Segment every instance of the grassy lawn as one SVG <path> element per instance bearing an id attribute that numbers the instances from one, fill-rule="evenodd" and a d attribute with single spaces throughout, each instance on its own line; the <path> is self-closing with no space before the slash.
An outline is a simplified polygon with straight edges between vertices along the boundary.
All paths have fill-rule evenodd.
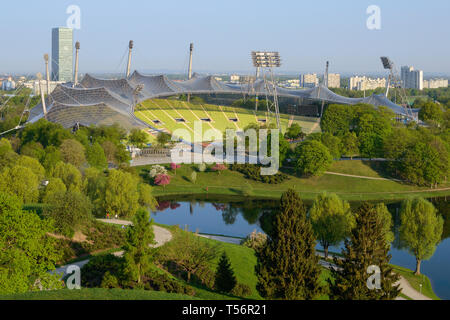
<path id="1" fill-rule="evenodd" d="M 185 295 L 162 292 L 156 291 L 136 290 L 110 289 L 93 288 L 93 289 L 70 290 L 66 289 L 54 291 L 30 292 L 22 294 L 8 295 L 0 296 L 0 300 L 197 300 L 197 298 Z"/>
<path id="2" fill-rule="evenodd" d="M 198 172 L 196 184 L 190 182 L 191 171 L 196 170 L 196 165 L 183 165 L 177 172 L 176 176 L 171 172 L 172 180 L 170 185 L 165 187 L 154 187 L 154 196 L 195 194 L 202 195 L 208 194 L 225 195 L 243 195 L 243 186 L 248 182 L 254 190 L 252 196 L 263 198 L 279 198 L 283 192 L 290 188 L 297 190 L 305 200 L 313 199 L 322 192 L 332 192 L 338 194 L 342 199 L 355 201 L 372 200 L 400 200 L 412 196 L 433 197 L 450 195 L 450 189 L 436 191 L 432 189 L 414 186 L 394 181 L 380 180 L 372 180 L 359 178 L 331 175 L 326 174 L 320 177 L 302 178 L 291 175 L 289 180 L 277 185 L 266 184 L 247 179 L 240 173 L 228 170 L 221 173 L 213 172 Z M 341 161 L 332 167 L 330 171 L 341 173 L 357 173 L 375 177 L 382 177 L 362 162 L 346 161 Z M 145 166 L 136 168 L 145 174 L 144 168 L 148 170 L 151 166 Z M 449 188 L 448 184 L 439 188 Z"/>
<path id="3" fill-rule="evenodd" d="M 398 266 L 392 265 L 394 272 L 404 277 L 416 291 L 420 292 L 420 285 L 422 282 L 422 294 L 434 300 L 441 300 L 434 292 L 432 288 L 431 282 L 428 277 L 424 275 L 416 276 L 412 270 Z"/>

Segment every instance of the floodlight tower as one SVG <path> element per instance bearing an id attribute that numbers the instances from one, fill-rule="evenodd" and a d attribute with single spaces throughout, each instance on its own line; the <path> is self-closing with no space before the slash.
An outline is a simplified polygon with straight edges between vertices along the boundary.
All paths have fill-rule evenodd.
<path id="1" fill-rule="evenodd" d="M 392 83 L 395 88 L 400 90 L 400 95 L 402 100 L 402 104 L 405 110 L 407 117 L 415 121 L 418 121 L 414 115 L 408 102 L 405 89 L 403 84 L 400 78 L 396 73 L 395 66 L 392 60 L 387 57 L 381 57 L 381 59 L 384 69 L 389 70 L 389 74 L 386 87 L 386 91 L 385 95 L 387 99 L 388 97 L 390 88 Z"/>
<path id="2" fill-rule="evenodd" d="M 45 95 L 42 88 L 42 84 L 41 79 L 42 81 L 42 75 L 39 71 L 36 76 L 38 80 L 39 88 L 41 95 L 41 100 L 43 109 L 44 117 L 45 118 L 47 113 L 45 97 Z"/>
<path id="3" fill-rule="evenodd" d="M 80 42 L 77 41 L 75 45 L 76 52 L 75 61 L 75 70 L 74 81 L 74 85 L 72 86 L 76 87 L 78 83 L 78 72 L 79 62 L 79 58 Z"/>
<path id="4" fill-rule="evenodd" d="M 277 91 L 277 87 L 274 80 L 273 68 L 277 68 L 281 66 L 281 60 L 279 52 L 272 52 L 252 51 L 252 57 L 253 63 L 255 68 L 259 68 L 262 72 L 266 91 L 266 97 L 270 95 L 273 96 L 273 102 L 272 106 L 269 106 L 268 99 L 267 97 L 267 108 L 269 113 L 273 113 L 272 112 L 271 108 L 273 108 L 276 114 L 277 128 L 281 129 L 279 109 L 278 96 Z M 270 77 L 270 82 L 267 78 L 268 74 Z"/>
<path id="5" fill-rule="evenodd" d="M 192 42 L 190 45 L 190 54 L 189 63 L 188 76 L 188 80 L 191 80 L 192 78 L 192 74 L 193 68 L 192 70 L 193 64 L 193 55 L 194 45 Z"/>
<path id="6" fill-rule="evenodd" d="M 50 82 L 49 65 L 49 56 L 48 54 L 44 54 L 44 59 L 46 67 L 46 72 L 47 90 L 47 95 L 50 96 Z"/>
<path id="7" fill-rule="evenodd" d="M 133 40 L 130 40 L 129 45 L 129 51 L 128 60 L 126 76 L 128 78 L 130 74 L 131 64 L 132 55 L 132 51 L 134 46 L 134 44 Z"/>

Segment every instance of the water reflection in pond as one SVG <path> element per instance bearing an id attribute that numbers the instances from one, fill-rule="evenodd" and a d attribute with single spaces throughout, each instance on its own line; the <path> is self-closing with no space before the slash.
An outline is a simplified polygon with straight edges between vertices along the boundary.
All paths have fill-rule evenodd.
<path id="1" fill-rule="evenodd" d="M 178 201 L 160 199 L 158 210 L 151 215 L 157 223 L 169 225 L 178 225 L 183 229 L 187 226 L 190 231 L 197 231 L 204 234 L 222 235 L 243 238 L 255 230 L 266 233 L 272 225 L 271 218 L 275 215 L 279 202 L 271 200 L 259 200 L 239 199 L 229 198 L 206 199 L 201 201 L 185 198 Z M 444 299 L 450 299 L 450 211 L 449 204 L 445 199 L 431 199 L 445 221 L 442 240 L 432 258 L 422 263 L 422 272 L 431 279 L 434 290 L 438 296 Z M 400 203 L 392 203 L 387 206 L 393 215 L 396 239 L 393 243 L 391 251 L 392 257 L 391 263 L 415 270 L 415 257 L 409 254 L 400 241 L 398 235 Z M 330 248 L 330 251 L 340 252 L 341 246 Z M 351 203 L 352 207 L 357 207 L 360 203 Z"/>

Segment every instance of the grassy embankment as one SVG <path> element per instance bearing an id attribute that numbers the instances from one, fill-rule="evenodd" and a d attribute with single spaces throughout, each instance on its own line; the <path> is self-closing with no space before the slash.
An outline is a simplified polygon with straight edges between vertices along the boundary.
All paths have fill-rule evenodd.
<path id="1" fill-rule="evenodd" d="M 419 187 L 396 181 L 388 180 L 376 180 L 327 174 L 320 177 L 300 178 L 289 173 L 290 179 L 278 185 L 266 184 L 247 179 L 240 173 L 228 170 L 220 173 L 214 172 L 198 172 L 196 184 L 190 181 L 192 171 L 197 169 L 195 165 L 183 165 L 176 174 L 170 173 L 172 177 L 171 184 L 165 187 L 154 187 L 154 196 L 171 196 L 191 194 L 204 195 L 208 193 L 218 195 L 243 195 L 245 184 L 250 184 L 252 188 L 252 196 L 262 198 L 280 198 L 282 193 L 291 188 L 295 190 L 306 200 L 314 199 L 319 194 L 323 192 L 332 192 L 338 194 L 342 199 L 355 201 L 374 200 L 401 200 L 413 196 L 421 196 L 426 198 L 450 195 L 450 187 L 448 183 L 440 186 L 437 190 L 424 187 Z M 387 178 L 383 174 L 376 171 L 362 161 L 340 161 L 334 163 L 328 171 L 331 172 L 375 178 Z M 137 167 L 143 173 L 151 166 Z"/>

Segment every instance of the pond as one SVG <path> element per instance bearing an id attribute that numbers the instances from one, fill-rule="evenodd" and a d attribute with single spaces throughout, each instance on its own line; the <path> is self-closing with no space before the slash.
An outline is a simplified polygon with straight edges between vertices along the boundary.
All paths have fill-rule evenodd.
<path id="1" fill-rule="evenodd" d="M 260 200 L 240 199 L 233 197 L 216 197 L 210 196 L 201 200 L 195 200 L 192 196 L 172 200 L 160 198 L 158 209 L 151 215 L 155 222 L 168 225 L 178 225 L 184 229 L 203 234 L 244 238 L 255 230 L 259 232 L 267 231 L 271 225 L 271 217 L 278 207 L 278 201 L 272 200 Z M 421 271 L 429 277 L 432 282 L 435 293 L 442 299 L 450 299 L 450 207 L 446 199 L 440 198 L 431 200 L 444 218 L 445 222 L 443 238 L 432 258 L 423 262 Z M 391 263 L 414 270 L 415 266 L 415 258 L 404 249 L 399 244 L 397 231 L 396 239 L 392 245 L 391 253 L 392 257 Z M 395 225 L 394 231 L 398 230 L 399 223 L 398 212 L 401 203 L 389 203 L 388 207 L 393 216 Z M 330 251 L 340 252 L 342 246 L 330 248 Z M 351 207 L 357 207 L 359 203 L 351 203 Z M 319 245 L 317 249 L 322 249 Z M 307 206 L 311 204 L 306 202 Z"/>

